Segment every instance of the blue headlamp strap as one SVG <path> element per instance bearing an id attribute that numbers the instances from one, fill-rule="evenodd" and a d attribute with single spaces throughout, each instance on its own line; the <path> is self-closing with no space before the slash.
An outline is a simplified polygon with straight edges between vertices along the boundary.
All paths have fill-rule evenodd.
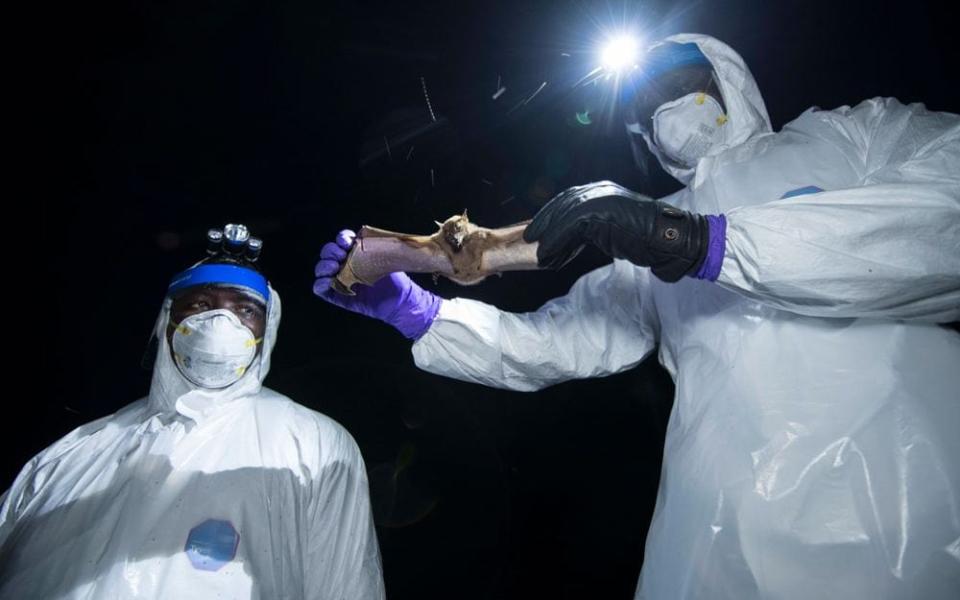
<path id="1" fill-rule="evenodd" d="M 668 71 L 681 67 L 693 65 L 699 65 L 712 66 L 697 44 L 692 42 L 682 43 L 669 42 L 652 48 L 640 68 L 641 77 L 652 79 Z"/>
<path id="2" fill-rule="evenodd" d="M 666 72 L 682 67 L 694 65 L 702 65 L 712 68 L 712 65 L 696 43 L 690 42 L 684 43 L 668 42 L 653 47 L 647 54 L 639 66 L 621 85 L 621 101 L 626 102 L 633 98 L 636 91 L 641 87 Z"/>
<path id="3" fill-rule="evenodd" d="M 267 281 L 261 274 L 251 269 L 235 265 L 225 264 L 202 264 L 183 271 L 174 277 L 168 287 L 167 295 L 172 296 L 187 288 L 207 284 L 237 286 L 248 288 L 261 295 L 265 303 L 269 301 L 269 289 Z"/>

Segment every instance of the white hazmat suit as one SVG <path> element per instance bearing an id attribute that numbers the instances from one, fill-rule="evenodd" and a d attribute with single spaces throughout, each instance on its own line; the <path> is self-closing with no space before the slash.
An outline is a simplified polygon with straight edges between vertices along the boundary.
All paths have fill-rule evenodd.
<path id="1" fill-rule="evenodd" d="M 191 386 L 174 365 L 165 336 L 171 303 L 168 298 L 154 329 L 160 342 L 149 395 L 109 416 L 78 428 L 29 461 L 3 499 L 0 508 L 0 598 L 87 599 L 101 598 L 346 599 L 380 599 L 384 597 L 380 559 L 371 515 L 364 464 L 355 442 L 340 424 L 260 385 L 268 372 L 281 314 L 280 298 L 272 288 L 262 353 L 239 382 L 217 391 Z"/>
<path id="2" fill-rule="evenodd" d="M 702 35 L 678 35 L 669 41 L 696 43 L 715 69 L 729 117 L 727 138 L 691 169 L 671 165 L 652 147 L 665 169 L 688 186 L 663 201 L 696 213 L 727 215 L 726 252 L 717 284 L 691 279 L 668 285 L 641 268 L 621 259 L 581 277 L 567 294 L 528 314 L 512 314 L 468 298 L 444 301 L 432 326 L 412 347 L 416 365 L 431 372 L 496 387 L 527 391 L 574 378 L 601 376 L 634 367 L 659 344 L 659 359 L 677 384 L 667 432 L 661 481 L 636 597 L 650 599 L 957 598 L 960 591 L 960 335 L 937 324 L 960 320 L 960 117 L 880 98 L 829 111 L 812 108 L 774 134 L 754 79 L 739 56 L 719 41 Z"/>

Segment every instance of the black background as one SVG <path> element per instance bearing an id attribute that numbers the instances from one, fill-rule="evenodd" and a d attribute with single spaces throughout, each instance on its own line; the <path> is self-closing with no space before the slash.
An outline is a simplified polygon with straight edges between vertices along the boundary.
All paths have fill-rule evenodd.
<path id="1" fill-rule="evenodd" d="M 631 23 L 651 40 L 685 30 L 715 35 L 742 53 L 758 82 L 776 130 L 813 104 L 827 109 L 879 95 L 924 102 L 932 109 L 960 112 L 953 21 L 933 3 L 791 1 L 657 2 L 220 2 L 78 3 L 49 9 L 34 39 L 37 117 L 24 119 L 41 148 L 37 163 L 52 191 L 41 195 L 42 284 L 28 306 L 33 374 L 18 373 L 27 390 L 9 399 L 28 410 L 27 419 L 7 419 L 0 485 L 7 488 L 25 461 L 70 430 L 145 395 L 150 377 L 138 364 L 170 276 L 200 257 L 205 228 L 241 221 L 265 240 L 263 268 L 284 300 L 284 317 L 268 385 L 339 421 L 358 439 L 370 476 L 388 593 L 393 598 L 630 598 L 642 562 L 644 538 L 654 501 L 673 386 L 653 359 L 633 371 L 605 379 L 566 383 L 536 394 L 507 393 L 431 376 L 413 367 L 408 342 L 387 326 L 336 309 L 311 296 L 312 270 L 319 248 L 340 229 L 365 224 L 428 234 L 436 220 L 467 208 L 474 221 L 493 227 L 529 218 L 552 194 L 567 186 L 605 178 L 658 197 L 679 186 L 654 168 L 647 176 L 634 169 L 625 137 L 590 91 L 572 89 L 571 82 L 595 66 L 597 45 L 607 32 Z M 529 310 L 564 292 L 578 276 L 604 261 L 588 251 L 559 274 L 510 275 L 469 288 L 419 279 L 442 295 L 477 298 L 511 310 Z M 590 106 L 593 125 L 577 125 L 573 115 Z M 427 109 L 420 78 L 426 83 L 436 122 Z M 545 81 L 549 83 L 530 103 L 518 106 Z M 494 101 L 498 78 L 508 90 Z"/>

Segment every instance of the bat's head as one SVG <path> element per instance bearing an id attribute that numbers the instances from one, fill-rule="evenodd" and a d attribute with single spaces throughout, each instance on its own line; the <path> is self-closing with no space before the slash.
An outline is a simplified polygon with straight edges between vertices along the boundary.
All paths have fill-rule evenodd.
<path id="1" fill-rule="evenodd" d="M 465 209 L 464 214 L 451 217 L 442 223 L 436 222 L 446 242 L 451 246 L 454 251 L 459 251 L 463 246 L 465 240 L 470 230 L 470 223 Z"/>

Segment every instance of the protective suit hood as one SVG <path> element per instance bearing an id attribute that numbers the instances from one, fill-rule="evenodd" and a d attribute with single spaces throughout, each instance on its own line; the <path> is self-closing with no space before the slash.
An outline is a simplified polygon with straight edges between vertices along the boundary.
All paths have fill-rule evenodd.
<path id="1" fill-rule="evenodd" d="M 206 389 L 195 386 L 180 373 L 170 354 L 170 349 L 166 336 L 166 330 L 169 322 L 172 299 L 168 297 L 164 301 L 153 331 L 159 342 L 148 399 L 150 407 L 159 412 L 177 412 L 198 422 L 219 407 L 237 400 L 255 395 L 260 391 L 262 383 L 269 371 L 271 353 L 276 342 L 281 313 L 281 300 L 276 291 L 271 286 L 267 306 L 267 319 L 261 352 L 241 379 L 229 386 L 219 389 Z"/>
<path id="2" fill-rule="evenodd" d="M 711 64 L 714 69 L 729 119 L 725 126 L 727 130 L 725 140 L 710 149 L 708 156 L 716 155 L 730 148 L 735 147 L 758 135 L 770 133 L 772 129 L 766 109 L 755 80 L 740 55 L 727 45 L 712 37 L 700 34 L 677 34 L 667 38 L 661 42 L 695 43 Z M 658 160 L 663 169 L 685 185 L 691 183 L 697 168 L 679 165 L 664 155 L 652 142 L 652 133 L 648 127 L 642 127 L 642 136 L 649 150 Z"/>
<path id="3" fill-rule="evenodd" d="M 271 289 L 262 351 L 239 381 L 223 389 L 194 388 L 175 366 L 165 336 L 171 302 L 165 299 L 154 329 L 159 342 L 149 396 L 76 429 L 30 460 L 0 501 L 0 598 L 55 598 L 59 600 L 87 600 L 91 598 L 348 598 L 358 600 L 384 600 L 383 582 L 363 460 L 356 442 L 339 423 L 261 385 L 268 371 L 281 313 L 279 296 Z"/>

